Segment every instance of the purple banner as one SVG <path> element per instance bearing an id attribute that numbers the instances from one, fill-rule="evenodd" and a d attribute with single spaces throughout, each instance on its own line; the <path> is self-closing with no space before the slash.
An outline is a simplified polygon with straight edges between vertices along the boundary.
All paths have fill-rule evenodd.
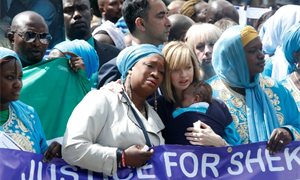
<path id="1" fill-rule="evenodd" d="M 112 177 L 103 176 L 101 173 L 97 173 L 66 164 L 62 159 L 55 159 L 48 163 L 43 163 L 41 155 L 20 151 L 7 149 L 0 149 L 0 179 L 20 179 L 24 180 L 43 179 L 85 179 L 89 180 L 100 179 L 217 179 L 228 179 L 232 180 L 249 179 L 258 179 L 269 178 L 273 180 L 280 179 L 300 179 L 300 142 L 294 142 L 289 145 L 281 152 L 274 155 L 269 155 L 269 151 L 265 149 L 265 142 L 232 147 L 216 148 L 210 147 L 188 146 L 171 145 L 159 146 L 154 148 L 155 153 L 149 163 L 141 168 L 133 169 L 121 169 Z"/>

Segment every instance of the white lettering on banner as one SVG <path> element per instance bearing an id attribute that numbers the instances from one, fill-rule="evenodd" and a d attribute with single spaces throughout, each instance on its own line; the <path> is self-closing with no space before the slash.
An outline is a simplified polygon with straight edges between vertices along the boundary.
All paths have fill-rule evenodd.
<path id="1" fill-rule="evenodd" d="M 171 162 L 170 160 L 170 157 L 176 157 L 177 155 L 177 153 L 173 152 L 167 152 L 163 153 L 163 155 L 165 164 L 166 172 L 167 176 L 170 177 L 172 176 L 171 166 L 177 166 L 179 165 L 175 162 Z"/>
<path id="2" fill-rule="evenodd" d="M 180 168 L 185 176 L 189 177 L 190 178 L 195 177 L 197 174 L 199 165 L 197 157 L 194 153 L 188 152 L 187 153 L 183 153 L 180 157 Z M 193 171 L 190 173 L 187 171 L 184 165 L 184 161 L 186 158 L 187 157 L 191 157 L 193 162 L 192 165 L 193 163 Z"/>
<path id="3" fill-rule="evenodd" d="M 257 157 L 258 158 L 253 158 L 249 157 L 254 153 L 251 153 L 250 149 L 249 151 L 247 151 L 245 163 L 246 167 L 248 171 L 248 172 L 253 173 L 253 170 L 251 164 L 256 163 L 258 163 L 262 172 L 265 172 L 266 170 L 262 157 L 262 152 L 261 148 L 259 148 L 256 153 Z"/>
<path id="4" fill-rule="evenodd" d="M 61 170 L 61 173 L 65 175 L 72 176 L 74 180 L 79 180 L 79 175 L 77 173 L 73 172 L 79 170 L 75 167 L 70 165 L 64 165 L 66 166 L 62 166 L 60 170 Z M 73 170 L 73 171 L 68 171 L 67 168 L 69 168 Z M 64 178 L 61 178 L 61 180 L 64 180 Z"/>
<path id="5" fill-rule="evenodd" d="M 31 160 L 30 170 L 30 174 L 28 180 L 33 180 L 35 165 L 35 161 L 33 160 Z M 21 178 L 22 180 L 26 180 L 26 178 L 25 173 L 21 173 Z"/>
<path id="6" fill-rule="evenodd" d="M 289 152 L 289 148 L 287 148 L 284 150 L 285 160 L 286 158 L 287 168 L 288 170 L 292 170 L 293 169 L 292 164 L 291 164 L 294 159 L 298 164 L 299 166 L 300 164 L 300 160 L 298 156 L 296 155 L 299 154 L 300 148 L 300 146 L 299 146 L 290 153 Z"/>
<path id="7" fill-rule="evenodd" d="M 56 166 L 53 164 L 51 164 L 50 169 L 51 180 L 56 180 Z"/>
<path id="8" fill-rule="evenodd" d="M 88 180 L 93 180 L 93 171 L 88 170 Z"/>
<path id="9" fill-rule="evenodd" d="M 206 168 L 210 168 L 213 173 L 215 177 L 219 177 L 219 173 L 216 167 L 219 164 L 220 160 L 220 156 L 217 154 L 204 153 L 202 159 L 202 168 L 201 166 L 202 177 L 206 177 Z M 213 162 L 209 163 L 207 161 L 208 158 L 213 158 L 214 160 Z"/>
<path id="10" fill-rule="evenodd" d="M 141 170 L 152 169 L 153 167 L 153 165 L 151 164 L 147 164 L 142 167 L 140 168 L 137 168 L 137 175 L 138 179 L 157 179 L 155 175 L 156 174 L 143 174 L 143 171 Z"/>
<path id="11" fill-rule="evenodd" d="M 22 177 L 15 179 L 28 180 L 41 180 L 46 177 L 52 180 L 58 180 L 72 179 L 77 180 L 82 178 L 90 180 L 97 179 L 103 179 L 108 180 L 112 179 L 121 180 L 129 180 L 133 178 L 138 179 L 159 179 L 160 176 L 172 179 L 183 178 L 206 178 L 209 176 L 212 178 L 217 178 L 224 175 L 224 171 L 226 168 L 228 174 L 226 175 L 236 176 L 255 173 L 259 171 L 263 173 L 267 171 L 272 172 L 297 171 L 300 167 L 300 146 L 292 149 L 288 147 L 285 148 L 283 153 L 279 153 L 274 155 L 270 155 L 268 150 L 262 148 L 258 148 L 255 150 L 248 150 L 241 152 L 230 153 L 226 155 L 226 163 L 220 159 L 220 154 L 214 153 L 188 152 L 180 152 L 168 151 L 162 152 L 160 160 L 161 166 L 155 168 L 153 164 L 146 164 L 145 166 L 135 169 L 127 170 L 124 172 L 115 173 L 112 177 L 107 177 L 106 175 L 84 170 L 81 172 L 81 168 L 65 164 L 60 165 L 51 163 L 47 164 L 43 163 L 40 161 L 30 160 L 30 165 L 26 165 L 23 171 L 18 176 Z M 166 168 L 161 171 L 167 174 L 156 174 L 155 170 L 158 168 Z M 222 171 L 217 170 L 221 167 Z M 87 173 L 83 174 L 84 171 Z M 96 175 L 100 177 L 95 177 Z"/>
<path id="12" fill-rule="evenodd" d="M 268 150 L 265 150 L 265 155 L 269 169 L 271 172 L 282 171 L 284 171 L 284 167 L 274 167 L 273 164 L 274 161 L 281 161 L 281 157 L 280 157 L 273 155 L 271 156 Z"/>
<path id="13" fill-rule="evenodd" d="M 232 167 L 228 167 L 227 170 L 229 174 L 233 175 L 237 175 L 242 174 L 243 170 L 243 164 L 239 161 L 235 160 L 235 157 L 239 157 L 239 159 L 242 159 L 243 157 L 243 153 L 239 152 L 235 153 L 231 156 L 230 164 L 237 166 L 237 170 L 235 172 Z"/>

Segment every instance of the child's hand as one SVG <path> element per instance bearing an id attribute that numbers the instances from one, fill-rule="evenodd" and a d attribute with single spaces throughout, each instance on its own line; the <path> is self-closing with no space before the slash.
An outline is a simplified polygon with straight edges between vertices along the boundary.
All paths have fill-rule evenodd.
<path id="1" fill-rule="evenodd" d="M 64 52 L 64 54 L 66 57 L 70 57 L 68 58 L 69 60 L 69 64 L 72 70 L 76 72 L 80 69 L 85 70 L 85 67 L 83 59 L 79 56 L 76 55 L 76 54 L 69 52 Z"/>

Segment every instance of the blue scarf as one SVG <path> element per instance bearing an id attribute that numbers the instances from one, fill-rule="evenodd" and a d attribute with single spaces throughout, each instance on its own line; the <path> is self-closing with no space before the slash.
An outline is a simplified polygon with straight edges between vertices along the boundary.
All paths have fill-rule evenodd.
<path id="1" fill-rule="evenodd" d="M 155 54 L 161 55 L 162 56 L 161 52 L 156 46 L 149 44 L 143 44 L 139 45 L 134 45 L 126 48 L 121 51 L 117 57 L 116 61 L 117 67 L 119 71 L 121 74 L 121 79 L 124 83 L 129 70 L 140 60 L 148 56 Z"/>
<path id="2" fill-rule="evenodd" d="M 256 75 L 254 81 L 250 83 L 250 78 L 248 66 L 246 56 L 243 47 L 240 33 L 244 26 L 235 26 L 226 30 L 222 35 L 215 45 L 212 57 L 212 63 L 217 75 L 225 82 L 230 86 L 235 87 L 241 88 L 245 88 L 246 94 L 246 100 L 247 120 L 249 132 L 249 138 L 251 142 L 266 141 L 270 136 L 273 130 L 279 126 L 278 120 L 272 105 L 268 97 L 259 84 L 259 74 Z"/>
<path id="3" fill-rule="evenodd" d="M 22 68 L 22 66 L 21 62 L 18 56 L 15 51 L 12 50 L 7 48 L 1 47 L 0 48 L 0 59 L 3 59 L 7 57 L 11 57 L 15 58 L 20 64 Z"/>
<path id="4" fill-rule="evenodd" d="M 98 71 L 99 65 L 99 58 L 95 49 L 87 42 L 83 40 L 80 40 L 76 39 L 72 41 L 69 41 L 67 40 L 55 45 L 54 49 L 57 49 L 61 51 L 62 52 L 70 52 L 75 54 L 83 59 L 85 66 L 85 70 L 88 78 L 90 79 L 92 75 Z"/>
<path id="5" fill-rule="evenodd" d="M 300 41 L 300 23 L 297 23 L 289 29 L 289 30 L 284 37 L 283 42 L 283 51 L 286 58 L 289 64 L 288 70 L 288 74 L 289 74 L 296 69 L 295 61 L 294 58 L 293 54 L 294 52 L 298 52 L 300 49 L 300 45 L 299 47 Z"/>

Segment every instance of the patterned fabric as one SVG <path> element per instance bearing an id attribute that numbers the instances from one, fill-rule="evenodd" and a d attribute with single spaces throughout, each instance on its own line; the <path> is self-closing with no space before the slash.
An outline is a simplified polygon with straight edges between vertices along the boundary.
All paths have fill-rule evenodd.
<path id="1" fill-rule="evenodd" d="M 219 77 L 230 86 L 232 87 L 245 89 L 245 97 L 246 101 L 248 126 L 251 142 L 266 141 L 276 127 L 278 127 L 278 122 L 272 105 L 269 99 L 266 94 L 259 85 L 259 74 L 255 74 L 254 77 L 250 77 L 248 65 L 245 52 L 242 43 L 241 36 L 241 32 L 248 26 L 234 26 L 229 28 L 222 34 L 220 38 L 214 46 L 214 51 L 212 55 L 212 64 L 217 75 Z M 272 119 L 273 121 L 268 120 Z"/>
<path id="2" fill-rule="evenodd" d="M 6 123 L 2 124 L 2 130 L 8 134 L 16 143 L 21 146 L 23 150 L 40 154 L 44 153 L 47 149 L 47 145 L 45 137 L 39 118 L 37 114 L 32 107 L 28 106 L 20 101 L 16 101 L 9 104 L 9 117 Z"/>
<path id="3" fill-rule="evenodd" d="M 300 91 L 296 86 L 292 80 L 290 75 L 288 78 L 282 81 L 281 80 L 282 85 L 286 87 L 292 95 L 297 105 L 299 113 L 300 113 Z"/>
<path id="4" fill-rule="evenodd" d="M 300 122 L 299 113 L 297 107 L 293 98 L 283 86 L 279 84 L 271 78 L 264 77 L 260 77 L 260 85 L 264 91 L 267 95 L 274 108 L 279 123 L 279 127 L 284 127 L 288 128 L 291 132 L 295 141 L 300 139 Z M 222 80 L 216 76 L 209 82 L 213 89 L 213 96 L 218 98 L 222 100 L 227 106 L 231 114 L 236 127 L 239 134 L 244 144 L 254 142 L 250 140 L 250 135 L 248 127 L 247 113 L 246 108 L 247 110 L 246 104 L 245 97 L 237 93 L 225 86 Z M 270 118 L 269 121 L 273 121 Z"/>
<path id="5" fill-rule="evenodd" d="M 116 27 L 120 29 L 124 34 L 126 34 L 130 33 L 126 23 L 123 17 L 122 17 L 116 22 L 115 26 L 116 24 Z"/>

